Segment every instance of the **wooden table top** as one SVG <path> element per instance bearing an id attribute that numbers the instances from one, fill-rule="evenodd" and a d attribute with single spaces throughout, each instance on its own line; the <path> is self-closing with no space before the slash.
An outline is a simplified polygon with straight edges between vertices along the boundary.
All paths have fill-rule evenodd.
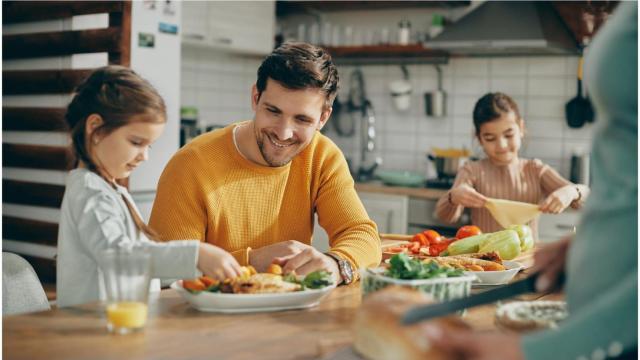
<path id="1" fill-rule="evenodd" d="M 338 287 L 315 308 L 277 312 L 229 315 L 200 312 L 189 306 L 175 290 L 167 290 L 154 294 L 150 300 L 150 317 L 144 332 L 122 336 L 109 334 L 106 329 L 106 320 L 103 309 L 97 304 L 92 304 L 37 313 L 3 317 L 3 355 L 5 359 L 142 359 L 200 359 L 204 358 L 233 359 L 275 358 L 280 359 L 314 359 L 328 355 L 349 345 L 352 341 L 351 322 L 361 302 L 360 284 Z M 470 325 L 479 330 L 493 329 L 494 305 L 488 305 L 470 309 L 464 318 Z M 556 299 L 563 298 L 560 294 L 546 295 L 528 294 L 517 299 L 532 300 L 537 298 Z"/>

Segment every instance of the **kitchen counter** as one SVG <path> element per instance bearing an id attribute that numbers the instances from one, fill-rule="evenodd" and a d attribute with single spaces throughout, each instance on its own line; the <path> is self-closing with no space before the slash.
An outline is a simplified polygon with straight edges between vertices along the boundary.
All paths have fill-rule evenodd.
<path id="1" fill-rule="evenodd" d="M 443 189 L 439 189 L 419 187 L 413 187 L 391 186 L 385 185 L 381 182 L 377 181 L 362 183 L 356 181 L 355 187 L 356 191 L 394 195 L 405 195 L 410 197 L 431 200 L 437 200 L 441 197 L 446 194 L 447 190 Z"/>

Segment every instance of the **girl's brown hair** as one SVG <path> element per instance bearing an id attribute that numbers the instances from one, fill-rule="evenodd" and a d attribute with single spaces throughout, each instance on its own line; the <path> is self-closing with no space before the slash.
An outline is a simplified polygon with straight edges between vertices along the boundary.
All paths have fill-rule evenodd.
<path id="1" fill-rule="evenodd" d="M 77 87 L 73 98 L 67 108 L 65 119 L 69 128 L 72 141 L 73 152 L 76 157 L 76 167 L 80 161 L 90 170 L 104 178 L 109 184 L 115 188 L 115 183 L 104 176 L 102 170 L 91 156 L 91 146 L 93 138 L 98 135 L 106 136 L 117 129 L 130 123 L 135 115 L 151 115 L 140 121 L 160 122 L 166 122 L 166 107 L 162 98 L 154 87 L 150 83 L 128 68 L 120 66 L 106 66 L 96 70 L 81 84 Z M 123 196 L 125 202 L 139 231 L 141 231 L 151 239 L 158 239 L 158 234 L 145 224 L 131 203 Z M 93 114 L 100 115 L 103 122 L 89 137 L 85 136 L 87 118 Z"/>
<path id="2" fill-rule="evenodd" d="M 473 121 L 477 137 L 480 133 L 480 128 L 482 124 L 489 122 L 498 118 L 502 115 L 511 112 L 515 114 L 518 119 L 521 119 L 518 107 L 515 101 L 509 96 L 500 92 L 493 93 L 488 93 L 481 97 L 476 103 L 473 112 Z"/>

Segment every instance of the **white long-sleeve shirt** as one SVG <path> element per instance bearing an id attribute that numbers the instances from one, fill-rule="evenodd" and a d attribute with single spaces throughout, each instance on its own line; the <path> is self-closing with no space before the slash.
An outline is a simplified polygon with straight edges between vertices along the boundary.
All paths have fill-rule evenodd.
<path id="1" fill-rule="evenodd" d="M 97 260 L 102 252 L 108 248 L 133 247 L 144 248 L 150 252 L 152 261 L 152 272 L 151 277 L 168 279 L 173 278 L 193 278 L 198 276 L 197 261 L 199 240 L 186 240 L 161 243 L 149 240 L 143 233 L 139 232 L 131 215 L 122 197 L 123 195 L 135 207 L 133 200 L 125 187 L 117 186 L 116 190 L 98 175 L 86 169 L 80 168 L 70 171 L 61 208 L 61 218 L 59 223 L 57 265 L 57 304 L 61 307 L 101 300 L 105 300 L 105 293 Z"/>

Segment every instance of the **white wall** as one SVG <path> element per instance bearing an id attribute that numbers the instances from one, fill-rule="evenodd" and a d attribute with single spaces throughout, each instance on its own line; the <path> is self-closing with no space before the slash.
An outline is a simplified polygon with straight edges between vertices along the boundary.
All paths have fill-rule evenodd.
<path id="1" fill-rule="evenodd" d="M 250 99 L 251 87 L 256 82 L 257 70 L 263 58 L 232 55 L 205 48 L 183 47 L 183 54 L 181 70 L 181 93 L 182 101 L 181 106 L 196 106 L 199 111 L 199 125 L 205 127 L 211 125 L 227 125 L 234 122 L 253 118 Z"/>

